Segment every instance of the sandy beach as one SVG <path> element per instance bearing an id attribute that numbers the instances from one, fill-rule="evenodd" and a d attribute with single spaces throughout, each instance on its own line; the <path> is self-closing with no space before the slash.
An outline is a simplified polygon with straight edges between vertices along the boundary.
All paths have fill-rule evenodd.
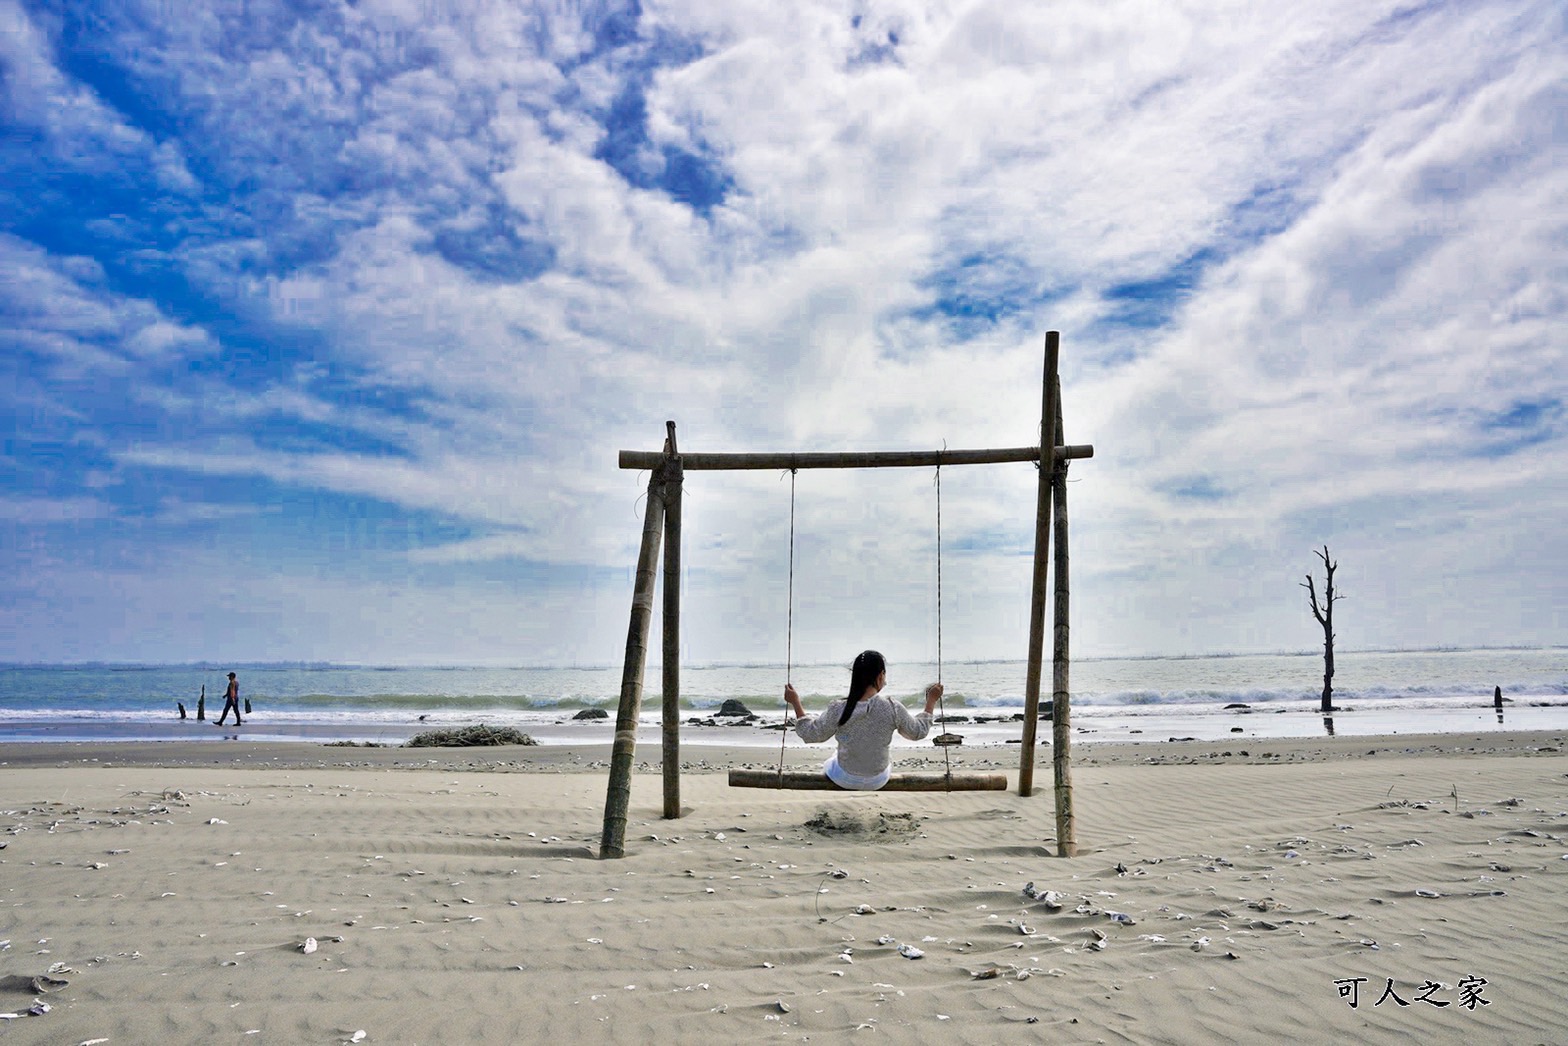
<path id="1" fill-rule="evenodd" d="M 1056 858 L 1049 749 L 1035 772 L 1038 793 L 834 794 L 729 789 L 724 769 L 774 764 L 756 749 L 695 748 L 684 759 L 682 820 L 661 820 L 657 748 L 641 748 L 624 860 L 596 859 L 606 786 L 607 745 L 451 750 L 192 743 L 0 745 L 0 1015 L 5 1043 L 311 1043 L 881 1041 L 1279 1042 L 1568 1042 L 1561 1001 L 1568 992 L 1568 763 L 1562 731 L 1415 736 L 1084 745 L 1073 765 L 1079 856 Z M 955 768 L 1005 770 L 1016 784 L 1016 747 L 960 748 Z M 936 766 L 942 757 L 900 753 L 901 769 Z M 824 753 L 794 748 L 789 762 L 812 766 Z"/>

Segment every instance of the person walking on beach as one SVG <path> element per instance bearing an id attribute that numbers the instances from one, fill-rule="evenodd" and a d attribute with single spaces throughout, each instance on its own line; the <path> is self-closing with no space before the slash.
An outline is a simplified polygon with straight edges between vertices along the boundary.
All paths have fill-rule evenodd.
<path id="1" fill-rule="evenodd" d="M 231 671 L 228 675 L 228 687 L 225 697 L 225 703 L 220 718 L 215 725 L 223 726 L 231 707 L 235 715 L 235 725 L 242 725 L 238 694 L 239 692 L 236 673 Z"/>
<path id="2" fill-rule="evenodd" d="M 846 698 L 836 700 L 818 717 L 807 716 L 793 687 L 786 683 L 784 699 L 796 715 L 795 733 L 808 743 L 818 743 L 837 736 L 838 748 L 823 767 L 828 778 L 841 788 L 853 790 L 877 790 L 887 783 L 890 776 L 890 745 L 894 731 L 910 740 L 922 740 L 930 732 L 934 711 L 944 691 L 941 683 L 932 683 L 926 688 L 924 712 L 913 716 L 902 703 L 879 695 L 886 684 L 886 661 L 878 651 L 866 650 L 857 656 L 852 667 L 850 688 Z"/>

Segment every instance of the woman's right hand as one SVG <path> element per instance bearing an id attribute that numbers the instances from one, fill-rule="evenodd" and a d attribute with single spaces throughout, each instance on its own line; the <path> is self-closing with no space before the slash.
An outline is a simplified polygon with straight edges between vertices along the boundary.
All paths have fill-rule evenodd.
<path id="1" fill-rule="evenodd" d="M 804 717 L 805 714 L 798 695 L 792 685 L 787 683 L 784 692 L 784 699 L 786 704 L 793 710 L 797 717 Z"/>

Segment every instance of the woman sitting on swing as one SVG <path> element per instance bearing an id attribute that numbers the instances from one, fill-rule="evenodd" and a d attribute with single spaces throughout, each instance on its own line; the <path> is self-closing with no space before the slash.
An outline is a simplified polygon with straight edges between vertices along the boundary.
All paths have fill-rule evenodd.
<path id="1" fill-rule="evenodd" d="M 942 683 L 933 683 L 925 689 L 925 709 L 920 715 L 912 715 L 901 702 L 878 696 L 886 683 L 886 661 L 880 653 L 869 649 L 855 657 L 848 697 L 834 701 L 820 716 L 808 717 L 793 686 L 785 685 L 785 700 L 797 717 L 795 731 L 807 743 L 819 743 L 837 735 L 838 749 L 824 766 L 827 777 L 844 790 L 877 790 L 887 783 L 890 776 L 890 747 L 893 731 L 910 740 L 925 739 L 932 725 L 933 714 L 943 693 Z"/>

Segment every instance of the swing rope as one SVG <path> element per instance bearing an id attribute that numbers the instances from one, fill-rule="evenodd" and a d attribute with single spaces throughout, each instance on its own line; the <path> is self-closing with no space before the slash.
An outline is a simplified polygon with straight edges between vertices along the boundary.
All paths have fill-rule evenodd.
<path id="1" fill-rule="evenodd" d="M 936 537 L 937 629 L 937 652 L 938 684 L 942 683 L 942 553 L 941 530 L 941 462 L 939 453 L 938 462 L 935 469 Z M 952 769 L 949 749 L 950 745 L 942 744 L 948 789 L 951 790 L 952 780 Z M 942 735 L 947 733 L 944 696 L 939 697 L 939 711 Z"/>
<path id="2" fill-rule="evenodd" d="M 787 596 L 787 626 L 786 681 L 787 685 L 792 684 L 792 634 L 793 612 L 793 570 L 795 546 L 795 497 L 796 469 L 791 468 L 789 550 L 789 562 Z M 778 768 L 778 775 L 781 785 L 783 780 L 785 744 L 790 724 L 789 709 L 786 704 L 780 736 L 780 748 Z"/>
<path id="3" fill-rule="evenodd" d="M 937 604 L 937 653 L 938 683 L 942 683 L 942 584 L 941 493 L 940 458 L 935 470 L 936 510 L 936 582 Z"/>
<path id="4" fill-rule="evenodd" d="M 786 664 L 786 683 L 792 682 L 792 630 L 793 608 L 793 569 L 795 545 L 795 493 L 796 471 L 793 467 L 790 471 L 791 484 L 790 505 L 789 553 L 788 585 L 787 590 L 787 641 Z"/>
<path id="5" fill-rule="evenodd" d="M 786 684 L 792 684 L 793 579 L 795 551 L 796 469 L 791 467 L 790 513 L 787 596 Z M 942 565 L 941 542 L 941 465 L 939 457 L 935 472 L 936 509 L 937 609 L 937 655 L 938 683 L 942 683 Z M 786 707 L 781 728 L 777 777 L 782 788 L 784 775 L 785 747 L 791 721 L 788 707 Z M 942 744 L 947 790 L 952 791 L 952 771 L 950 745 Z M 945 697 L 939 697 L 939 719 L 942 735 L 946 733 Z"/>

